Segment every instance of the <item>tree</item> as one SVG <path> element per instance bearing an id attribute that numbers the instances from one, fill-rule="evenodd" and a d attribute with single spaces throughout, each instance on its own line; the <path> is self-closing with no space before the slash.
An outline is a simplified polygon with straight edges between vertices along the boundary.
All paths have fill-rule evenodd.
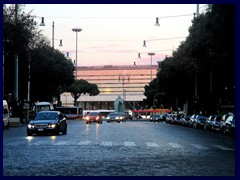
<path id="1" fill-rule="evenodd" d="M 75 107 L 77 104 L 77 100 L 81 95 L 85 94 L 89 94 L 90 96 L 94 96 L 98 94 L 99 94 L 100 90 L 99 92 L 98 87 L 96 84 L 92 84 L 85 80 L 81 79 L 79 80 L 75 80 L 71 85 L 71 87 L 70 85 L 68 89 L 67 87 L 67 91 L 71 93 L 71 95 L 74 99 L 74 103 Z"/>
<path id="2" fill-rule="evenodd" d="M 194 97 L 195 75 L 197 78 L 198 102 L 203 108 L 204 106 L 206 112 L 211 112 L 216 111 L 220 98 L 224 102 L 229 102 L 234 103 L 235 77 L 235 9 L 234 5 L 228 4 L 215 4 L 210 6 L 207 12 L 193 19 L 193 23 L 189 30 L 189 35 L 184 42 L 181 43 L 177 50 L 173 52 L 173 57 L 165 59 L 159 66 L 159 70 L 157 74 L 157 82 L 159 83 L 152 88 L 157 88 L 157 92 L 166 91 L 165 96 L 169 97 L 168 101 L 172 104 L 174 104 L 174 97 L 182 99 L 182 103 L 188 99 L 192 104 L 195 100 Z M 151 99 L 151 94 L 146 92 L 151 90 L 145 88 L 147 99 Z"/>
<path id="3" fill-rule="evenodd" d="M 64 89 L 74 81 L 74 74 L 75 68 L 71 60 L 66 59 L 61 52 L 50 47 L 50 42 L 43 36 L 38 28 L 37 22 L 33 19 L 36 18 L 30 14 L 32 12 L 26 13 L 23 10 L 25 5 L 18 5 L 17 22 L 15 20 L 15 5 L 3 5 L 3 9 L 4 21 L 3 25 L 4 35 L 4 58 L 5 62 L 4 67 L 4 93 L 6 94 L 13 93 L 14 71 L 14 60 L 15 48 L 17 48 L 18 54 L 18 58 L 19 74 L 18 72 L 19 96 L 20 99 L 27 99 L 28 67 L 29 61 L 31 66 L 30 77 L 31 86 L 30 89 L 30 93 L 31 101 L 36 100 L 34 99 L 52 101 L 53 97 L 58 97 Z"/>

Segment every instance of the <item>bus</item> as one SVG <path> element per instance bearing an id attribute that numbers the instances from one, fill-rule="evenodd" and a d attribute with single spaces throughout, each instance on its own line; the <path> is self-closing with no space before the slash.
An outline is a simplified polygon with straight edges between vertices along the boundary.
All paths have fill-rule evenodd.
<path id="1" fill-rule="evenodd" d="M 59 111 L 64 115 L 65 115 L 67 119 L 82 119 L 83 117 L 83 111 L 81 107 L 75 106 L 61 106 L 59 107 L 55 107 L 55 109 L 53 110 Z"/>
<path id="2" fill-rule="evenodd" d="M 39 102 L 35 103 L 35 104 L 33 108 L 33 111 L 35 114 L 41 111 L 49 111 L 54 110 L 54 107 L 52 103 L 48 102 Z"/>

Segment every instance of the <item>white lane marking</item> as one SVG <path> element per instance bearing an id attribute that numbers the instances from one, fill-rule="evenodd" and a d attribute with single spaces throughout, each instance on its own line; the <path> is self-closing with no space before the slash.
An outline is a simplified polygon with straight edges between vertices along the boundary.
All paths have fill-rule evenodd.
<path id="1" fill-rule="evenodd" d="M 104 141 L 99 144 L 102 146 L 112 146 L 113 144 L 113 142 L 111 141 Z"/>
<path id="2" fill-rule="evenodd" d="M 234 151 L 235 149 L 230 148 L 220 145 L 211 145 L 222 150 L 230 150 Z"/>
<path id="3" fill-rule="evenodd" d="M 149 147 L 158 147 L 160 146 L 156 143 L 152 142 L 146 142 L 146 145 Z"/>
<path id="4" fill-rule="evenodd" d="M 131 147 L 136 146 L 135 142 L 131 142 L 125 141 L 124 144 L 124 146 L 129 147 Z"/>
<path id="5" fill-rule="evenodd" d="M 81 141 L 81 143 L 80 141 L 78 145 L 88 145 L 92 142 L 90 141 Z"/>
<path id="6" fill-rule="evenodd" d="M 206 147 L 199 144 L 191 144 L 192 146 L 198 149 L 203 150 L 207 150 L 210 149 Z"/>
<path id="7" fill-rule="evenodd" d="M 60 141 L 56 143 L 53 144 L 56 145 L 67 145 L 67 141 Z"/>
<path id="8" fill-rule="evenodd" d="M 30 142 L 29 144 L 30 146 L 35 145 L 48 145 L 49 143 L 50 142 L 42 141 L 38 141 L 36 142 Z"/>
<path id="9" fill-rule="evenodd" d="M 181 144 L 175 143 L 167 143 L 173 148 L 183 148 L 183 146 L 179 145 Z"/>

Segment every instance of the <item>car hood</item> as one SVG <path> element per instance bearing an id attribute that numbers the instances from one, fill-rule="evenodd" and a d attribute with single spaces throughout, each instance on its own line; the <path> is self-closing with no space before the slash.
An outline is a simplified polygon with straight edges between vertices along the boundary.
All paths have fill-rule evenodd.
<path id="1" fill-rule="evenodd" d="M 56 123 L 59 121 L 57 120 L 33 120 L 28 123 L 30 124 L 51 124 Z"/>

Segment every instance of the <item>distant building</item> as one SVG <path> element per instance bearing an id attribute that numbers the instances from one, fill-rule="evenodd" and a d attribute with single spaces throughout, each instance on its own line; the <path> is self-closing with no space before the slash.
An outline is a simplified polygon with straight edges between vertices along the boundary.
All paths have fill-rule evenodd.
<path id="1" fill-rule="evenodd" d="M 118 66 L 107 65 L 105 66 L 79 66 L 77 70 L 78 70 L 78 79 L 82 79 L 86 80 L 90 83 L 94 83 L 97 84 L 100 91 L 100 95 L 94 96 L 82 95 L 78 100 L 78 106 L 80 106 L 84 109 L 114 109 L 114 101 L 120 96 L 124 100 L 126 109 L 130 109 L 141 108 L 143 99 L 146 98 L 143 93 L 144 93 L 144 86 L 148 84 L 151 80 L 151 71 L 152 73 L 152 78 L 156 78 L 156 76 L 158 65 L 152 65 L 152 71 L 150 65 L 140 65 L 132 66 L 134 65 Z M 73 99 L 69 93 L 63 93 L 61 96 L 62 106 L 73 105 Z"/>

